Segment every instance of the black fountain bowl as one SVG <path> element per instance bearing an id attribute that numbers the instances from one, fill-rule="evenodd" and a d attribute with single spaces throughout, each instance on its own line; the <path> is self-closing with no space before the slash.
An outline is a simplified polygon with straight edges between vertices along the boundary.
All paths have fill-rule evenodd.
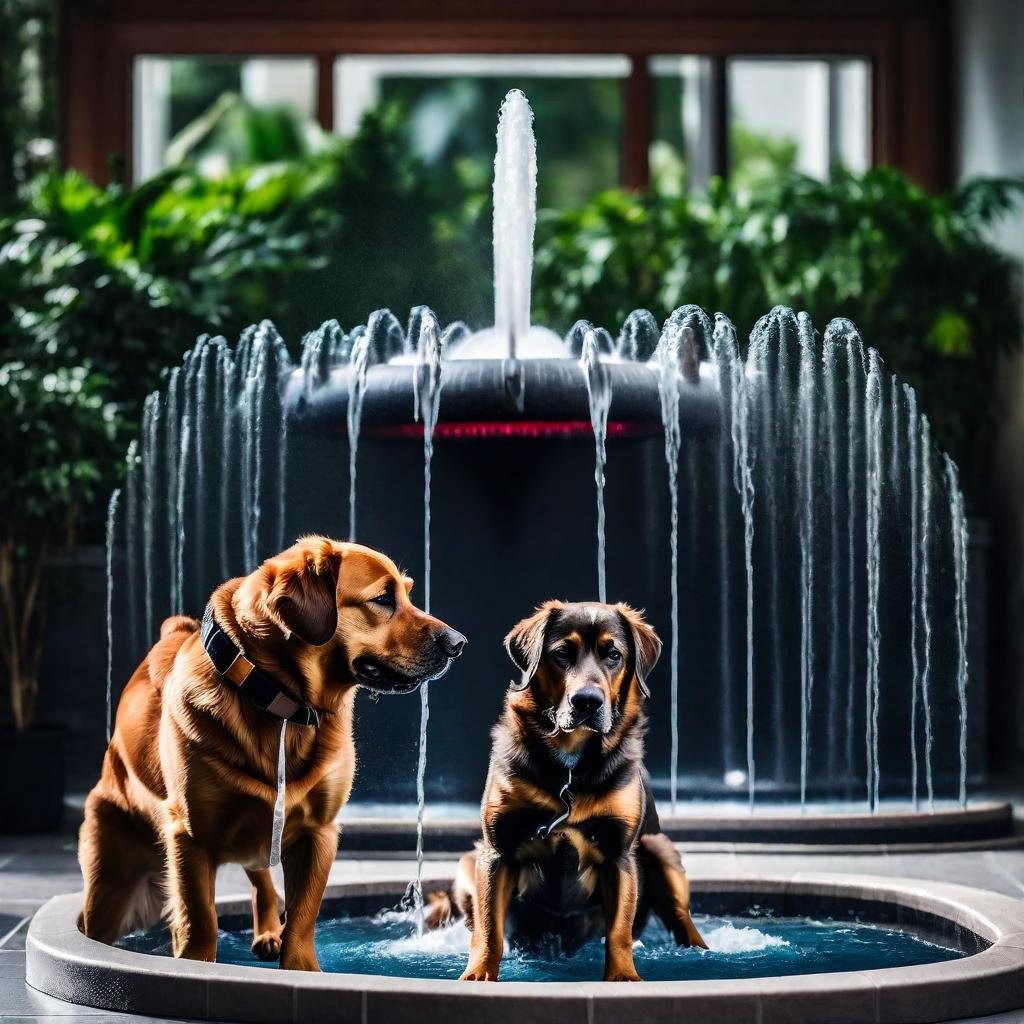
<path id="1" fill-rule="evenodd" d="M 544 599 L 587 600 L 599 597 L 596 557 L 595 447 L 585 375 L 574 359 L 496 360 L 445 361 L 432 467 L 430 546 L 432 553 L 431 610 L 470 638 L 470 646 L 448 677 L 431 686 L 429 799 L 477 800 L 486 773 L 490 729 L 499 713 L 510 666 L 501 643 L 507 631 Z M 356 525 L 349 523 L 350 449 L 347 418 L 353 374 L 351 365 L 335 369 L 323 383 L 311 386 L 299 371 L 286 382 L 287 445 L 285 538 L 316 532 L 357 540 L 387 553 L 418 582 L 412 598 L 424 603 L 424 452 L 422 423 L 414 420 L 415 389 L 426 379 L 421 366 L 378 364 L 367 371 L 356 457 Z M 644 608 L 662 638 L 671 634 L 668 594 L 668 496 L 658 367 L 610 360 L 603 364 L 611 387 L 605 495 L 608 544 L 608 599 Z M 414 750 L 418 735 L 419 701 L 377 702 L 367 697 L 360 700 L 358 729 L 375 740 L 360 748 L 359 798 L 398 801 L 413 798 L 409 765 L 396 751 Z M 718 462 L 719 393 L 714 369 L 707 363 L 696 383 L 679 378 L 679 419 L 683 441 Z M 657 713 L 662 721 L 648 741 L 650 763 L 661 767 L 667 761 L 668 658 L 658 678 Z"/>
<path id="2" fill-rule="evenodd" d="M 462 434 L 447 432 L 447 436 L 478 437 L 488 434 L 479 424 L 521 423 L 530 425 L 519 432 L 525 436 L 543 436 L 543 424 L 552 424 L 551 432 L 566 433 L 565 424 L 582 424 L 590 434 L 590 415 L 585 377 L 576 359 L 516 360 L 447 360 L 443 365 L 439 423 L 466 425 Z M 417 429 L 414 418 L 417 365 L 403 364 L 380 364 L 369 368 L 363 400 L 360 436 L 371 436 L 378 427 L 407 427 L 412 437 Z M 354 372 L 349 364 L 332 371 L 328 380 L 308 388 L 301 371 L 293 372 L 285 390 L 285 406 L 289 413 L 289 429 L 346 431 L 346 416 Z M 610 361 L 604 364 L 612 390 L 610 421 L 614 424 L 630 424 L 630 430 L 661 434 L 662 421 L 657 368 L 649 364 Z M 685 434 L 706 436 L 718 427 L 719 390 L 710 364 L 705 364 L 700 380 L 693 384 L 680 378 L 680 422 Z"/>

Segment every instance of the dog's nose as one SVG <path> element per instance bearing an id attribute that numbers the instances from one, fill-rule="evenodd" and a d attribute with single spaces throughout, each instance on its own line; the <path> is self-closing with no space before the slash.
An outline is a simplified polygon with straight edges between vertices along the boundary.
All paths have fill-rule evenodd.
<path id="1" fill-rule="evenodd" d="M 436 634 L 435 639 L 446 656 L 450 658 L 456 658 L 461 654 L 468 641 L 466 637 L 457 631 L 449 627 L 445 627 L 440 633 Z"/>
<path id="2" fill-rule="evenodd" d="M 576 691 L 570 698 L 570 704 L 574 712 L 582 716 L 591 716 L 600 711 L 604 704 L 604 696 L 600 688 L 589 684 Z"/>

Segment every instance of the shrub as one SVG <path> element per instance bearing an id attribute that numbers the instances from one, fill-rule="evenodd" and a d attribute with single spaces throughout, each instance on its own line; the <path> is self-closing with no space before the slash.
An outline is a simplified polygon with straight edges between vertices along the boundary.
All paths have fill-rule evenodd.
<path id="1" fill-rule="evenodd" d="M 110 474 L 113 432 L 113 411 L 103 397 L 107 381 L 84 366 L 49 369 L 14 361 L 0 365 L 0 447 L 4 460 L 4 473 L 0 475 L 0 651 L 9 688 L 9 708 L 16 729 L 29 729 L 35 715 L 44 610 L 44 573 L 51 553 L 71 543 L 80 512 L 100 499 Z"/>
<path id="2" fill-rule="evenodd" d="M 535 318 L 563 330 L 581 316 L 615 330 L 632 308 L 647 307 L 660 317 L 688 301 L 728 314 L 743 335 L 766 310 L 779 303 L 808 311 L 819 328 L 836 315 L 856 322 L 867 342 L 879 350 L 891 370 L 920 389 L 939 442 L 959 460 L 971 495 L 982 502 L 995 415 L 991 389 L 998 356 L 1020 347 L 1022 329 L 1012 261 L 985 242 L 984 230 L 1010 209 L 1024 188 L 1020 181 L 976 181 L 940 197 L 930 196 L 893 169 L 876 168 L 861 175 L 839 170 L 827 184 L 793 173 L 751 192 L 714 181 L 706 194 L 690 197 L 608 192 L 579 208 L 545 216 L 540 224 L 534 299 Z"/>

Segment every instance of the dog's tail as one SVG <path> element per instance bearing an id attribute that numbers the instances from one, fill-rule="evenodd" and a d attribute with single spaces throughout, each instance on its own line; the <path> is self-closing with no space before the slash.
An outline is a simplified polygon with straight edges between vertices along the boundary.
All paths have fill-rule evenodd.
<path id="1" fill-rule="evenodd" d="M 474 850 L 465 854 L 460 858 L 455 878 L 450 889 L 443 891 L 434 891 L 424 894 L 424 922 L 427 928 L 432 930 L 452 924 L 459 920 L 464 919 L 468 929 L 473 930 L 473 903 L 475 886 L 476 860 L 479 850 L 479 842 Z"/>
<path id="2" fill-rule="evenodd" d="M 449 891 L 433 891 L 424 894 L 424 925 L 429 930 L 434 930 L 451 925 L 462 916 L 457 905 Z"/>
<path id="3" fill-rule="evenodd" d="M 162 640 L 176 633 L 182 633 L 191 634 L 199 631 L 200 627 L 199 621 L 192 617 L 183 615 L 175 615 L 164 620 L 160 627 L 160 639 Z"/>

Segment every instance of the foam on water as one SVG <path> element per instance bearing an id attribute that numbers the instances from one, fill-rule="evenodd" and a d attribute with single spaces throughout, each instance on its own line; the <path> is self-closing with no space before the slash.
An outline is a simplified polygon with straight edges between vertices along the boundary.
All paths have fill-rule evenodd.
<path id="1" fill-rule="evenodd" d="M 722 925 L 705 932 L 703 936 L 711 952 L 731 954 L 755 952 L 776 947 L 783 947 L 791 945 L 787 940 L 779 936 L 766 933 L 757 928 L 748 926 L 738 926 L 730 921 Z"/>

